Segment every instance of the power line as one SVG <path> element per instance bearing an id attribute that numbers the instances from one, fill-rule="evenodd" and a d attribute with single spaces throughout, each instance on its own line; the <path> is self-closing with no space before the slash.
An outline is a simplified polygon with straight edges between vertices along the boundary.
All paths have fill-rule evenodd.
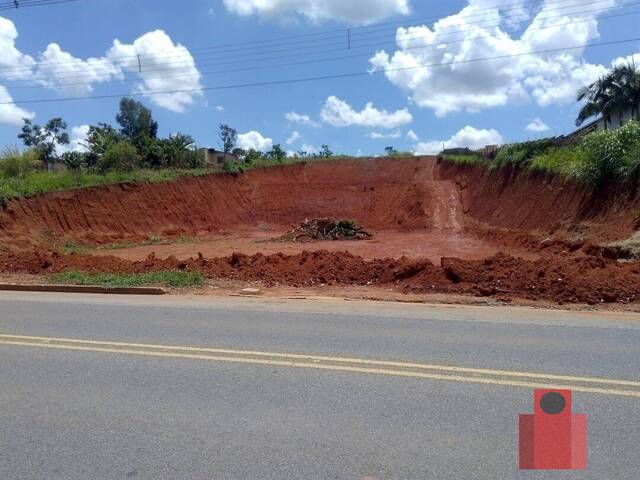
<path id="1" fill-rule="evenodd" d="M 457 61 L 415 65 L 410 67 L 405 67 L 362 72 L 357 72 L 290 79 L 204 87 L 196 89 L 136 92 L 93 96 L 22 100 L 7 102 L 0 102 L 0 105 L 17 105 L 41 103 L 55 103 L 72 101 L 117 98 L 128 96 L 169 95 L 183 93 L 198 93 L 204 91 L 212 91 L 293 84 L 329 80 L 361 77 L 375 74 L 414 70 L 421 68 L 431 68 L 454 65 L 475 63 L 533 55 L 547 54 L 596 47 L 618 45 L 640 41 L 640 37 L 559 48 L 534 51 Z"/>
<path id="2" fill-rule="evenodd" d="M 265 52 L 254 52 L 243 55 L 239 55 L 233 52 L 248 50 L 255 50 L 257 47 L 247 47 L 240 49 L 231 49 L 227 48 L 222 52 L 223 56 L 218 58 L 243 57 L 270 54 L 276 52 L 284 52 L 300 50 L 305 48 L 305 43 L 322 42 L 332 42 L 321 46 L 343 46 L 348 49 L 344 37 L 344 30 L 338 30 L 340 35 L 327 38 L 311 40 L 304 42 L 288 42 L 282 45 L 295 45 L 295 47 L 288 49 L 273 50 Z M 552 3 L 547 3 L 543 9 L 537 13 L 538 17 L 547 10 L 559 11 L 569 9 L 583 8 L 590 5 L 594 6 L 591 10 L 581 10 L 566 12 L 561 15 L 541 17 L 545 20 L 562 17 L 566 15 L 583 15 L 587 13 L 597 13 L 600 9 L 594 7 L 599 4 L 608 4 L 611 0 L 595 0 L 588 2 L 575 3 L 577 0 L 558 0 Z M 194 57 L 216 55 L 216 50 L 222 48 L 223 44 L 218 46 L 189 48 L 189 59 L 169 63 L 183 64 L 191 62 Z M 487 16 L 481 16 L 477 14 L 465 17 L 467 25 L 482 25 L 487 21 Z M 352 33 L 351 38 L 352 46 L 365 40 L 364 36 L 389 29 L 385 28 L 362 33 L 359 37 Z M 486 25 L 485 28 L 499 26 L 506 20 L 514 20 L 524 15 L 519 13 L 515 15 L 503 15 L 498 23 Z M 136 64 L 137 54 L 110 57 L 111 60 L 124 60 L 129 59 Z M 15 71 L 21 69 L 28 71 L 25 76 L 31 76 L 28 67 L 0 67 L 0 71 L 4 69 Z M 76 65 L 77 61 L 56 63 L 56 67 L 61 71 L 59 67 L 67 65 L 72 66 Z M 269 40 L 259 42 L 258 48 L 270 48 L 277 45 L 268 45 Z M 451 29 L 450 32 L 440 32 L 441 36 L 450 35 L 463 31 L 460 29 Z M 162 59 L 175 58 L 185 59 L 186 55 L 163 55 Z M 614 8 L 623 8 L 637 4 L 637 2 L 617 4 Z M 414 26 L 422 19 L 416 18 L 411 22 L 405 21 L 405 26 Z M 63 73 L 73 73 L 80 70 L 72 69 L 62 70 Z M 520 8 L 506 5 L 502 11 Z M 496 7 L 491 8 L 484 8 L 477 11 L 495 11 Z M 481 20 L 470 23 L 469 18 L 481 18 Z M 247 44 L 248 42 L 236 44 L 225 44 L 229 46 Z M 380 34 L 369 39 L 381 38 Z M 152 60 L 157 60 L 159 56 L 154 56 Z M 571 5 L 562 5 L 571 1 Z M 97 73 L 106 70 L 100 68 Z M 324 53 L 315 51 L 310 53 Z M 371 27 L 358 27 L 362 29 Z"/>
<path id="3" fill-rule="evenodd" d="M 200 63 L 198 67 L 229 65 L 240 64 L 250 62 L 278 60 L 315 54 L 331 53 L 343 50 L 354 50 L 372 47 L 383 47 L 379 42 L 372 42 L 356 45 L 353 39 L 351 49 L 345 47 L 320 50 L 309 50 L 297 54 L 281 55 L 243 60 L 238 59 L 236 55 L 234 60 L 223 62 L 216 61 L 212 63 Z M 144 68 L 144 59 L 135 55 L 131 70 L 143 71 L 147 73 L 179 70 L 179 68 L 189 68 L 196 65 L 192 57 L 187 60 L 172 62 L 166 62 L 158 68 Z M 86 78 L 101 74 L 110 75 L 113 71 L 113 66 L 102 68 L 94 68 L 89 72 L 85 69 L 70 69 L 62 70 L 58 68 L 59 64 L 55 64 L 56 70 L 55 80 Z M 44 82 L 52 76 L 46 73 L 28 73 L 8 75 L 2 75 L 5 80 L 14 81 L 27 80 L 35 82 Z M 589 22 L 591 19 L 578 19 L 562 24 L 555 24 L 538 27 L 525 27 L 520 32 L 543 30 L 549 28 L 556 28 L 568 25 Z M 440 40 L 444 40 L 450 35 L 468 33 L 470 29 L 461 29 L 438 35 Z M 613 18 L 634 15 L 639 12 L 627 12 L 623 13 L 599 16 L 602 19 Z M 425 36 L 405 36 L 403 40 L 408 41 L 425 39 Z M 581 15 L 598 11 L 591 9 L 571 13 Z M 545 21 L 560 18 L 564 18 L 566 14 L 545 17 Z M 238 70 L 242 71 L 257 70 L 270 67 L 256 67 Z M 447 41 L 448 44 L 460 43 L 468 39 L 464 39 Z M 487 25 L 483 25 L 482 28 L 498 27 L 500 23 Z M 640 2 L 634 2 L 623 5 L 627 7 L 640 4 Z M 408 49 L 423 48 L 430 45 L 419 45 Z M 394 38 L 382 44 L 394 42 Z M 64 84 L 71 84 L 58 81 L 57 85 Z M 298 64 L 311 63 L 315 62 L 299 62 Z M 154 57 L 154 63 L 158 63 L 158 59 Z M 590 3 L 602 3 L 602 0 Z M 354 59 L 364 55 L 354 56 Z M 162 59 L 171 57 L 159 57 Z"/>
<path id="4" fill-rule="evenodd" d="M 262 66 L 257 66 L 233 69 L 228 69 L 208 71 L 193 73 L 165 75 L 154 75 L 153 79 L 174 78 L 184 78 L 206 76 L 259 70 L 304 65 L 333 61 L 339 61 L 370 57 L 371 53 L 365 53 L 363 54 L 355 54 L 322 58 Z M 585 20 L 577 20 L 570 22 L 566 22 L 560 25 L 556 24 L 551 26 L 524 29 L 523 31 L 530 31 L 543 30 L 551 28 L 565 27 L 572 24 L 588 22 Z M 432 49 L 437 47 L 430 44 L 423 44 L 406 47 L 402 51 L 420 50 L 429 48 Z M 640 14 L 640 10 L 638 11 L 628 12 L 601 17 L 601 19 L 609 19 Z M 56 83 L 55 88 L 68 87 L 85 85 L 87 83 L 73 83 Z M 170 68 L 148 70 L 145 72 L 157 72 L 175 70 Z M 465 42 L 468 39 L 461 39 L 447 42 L 448 45 Z M 18 89 L 35 88 L 31 86 L 24 86 L 12 87 L 13 90 Z M 426 37 L 414 37 L 411 39 L 425 38 Z M 203 63 L 201 66 L 209 66 Z M 137 74 L 132 71 L 131 75 Z"/>
<path id="5" fill-rule="evenodd" d="M 78 0 L 12 0 L 8 2 L 0 2 L 0 11 L 11 10 L 16 10 L 26 8 L 28 7 L 43 6 L 75 2 Z"/>

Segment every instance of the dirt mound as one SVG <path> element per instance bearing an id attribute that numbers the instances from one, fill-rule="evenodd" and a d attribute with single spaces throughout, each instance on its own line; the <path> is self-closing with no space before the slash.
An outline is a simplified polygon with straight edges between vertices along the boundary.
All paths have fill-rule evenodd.
<path id="1" fill-rule="evenodd" d="M 594 303 L 631 302 L 640 300 L 640 262 L 622 263 L 599 257 L 576 257 L 570 258 L 558 256 L 532 261 L 501 254 L 479 261 L 445 258 L 439 267 L 428 261 L 416 261 L 405 258 L 365 260 L 348 252 L 308 251 L 295 255 L 251 255 L 235 254 L 231 256 L 208 259 L 201 256 L 187 260 L 179 260 L 174 257 L 160 259 L 152 255 L 143 261 L 130 261 L 108 256 L 102 257 L 80 254 L 65 255 L 32 251 L 20 254 L 8 253 L 0 254 L 0 270 L 28 273 L 50 273 L 73 269 L 91 272 L 118 272 L 137 273 L 172 269 L 200 271 L 209 278 L 221 278 L 263 282 L 266 286 L 287 285 L 295 287 L 329 285 L 385 285 L 397 287 L 408 293 L 460 293 L 487 296 L 498 296 L 504 299 L 521 298 L 569 303 Z"/>

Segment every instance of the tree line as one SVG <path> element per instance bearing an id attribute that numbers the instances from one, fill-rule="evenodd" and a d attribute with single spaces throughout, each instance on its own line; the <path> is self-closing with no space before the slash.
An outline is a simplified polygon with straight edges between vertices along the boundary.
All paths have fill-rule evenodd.
<path id="1" fill-rule="evenodd" d="M 103 174 L 112 171 L 130 171 L 136 169 L 195 169 L 204 167 L 204 155 L 196 146 L 194 139 L 189 135 L 177 133 L 161 139 L 158 135 L 158 123 L 154 120 L 151 110 L 139 101 L 126 97 L 121 99 L 116 117 L 117 127 L 104 123 L 90 126 L 82 150 L 64 151 L 70 140 L 67 123 L 61 118 L 53 118 L 43 125 L 37 125 L 27 118 L 18 137 L 39 159 L 43 170 L 48 171 L 61 164 L 70 170 L 78 172 L 87 169 Z M 237 160 L 224 165 L 227 170 L 241 170 L 244 164 L 253 164 L 261 161 L 282 162 L 289 156 L 280 144 L 273 145 L 269 151 L 263 152 L 253 149 L 242 149 L 237 146 L 238 137 L 236 129 L 222 123 L 218 129 L 219 145 L 223 152 L 232 154 Z M 312 153 L 301 151 L 294 155 L 299 158 L 327 158 L 333 155 L 328 146 L 323 145 L 321 151 Z"/>

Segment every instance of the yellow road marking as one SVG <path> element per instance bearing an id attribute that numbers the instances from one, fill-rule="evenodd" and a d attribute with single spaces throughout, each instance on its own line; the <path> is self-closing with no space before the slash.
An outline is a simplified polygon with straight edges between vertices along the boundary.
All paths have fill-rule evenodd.
<path id="1" fill-rule="evenodd" d="M 627 380 L 557 375 L 540 373 L 458 367 L 441 365 L 374 360 L 355 358 L 223 349 L 131 343 L 0 334 L 0 345 L 34 347 L 81 351 L 158 357 L 191 359 L 237 363 L 305 368 L 417 378 L 531 388 L 568 389 L 579 392 L 636 397 L 640 398 L 640 382 Z M 610 387 L 633 387 L 624 389 Z"/>

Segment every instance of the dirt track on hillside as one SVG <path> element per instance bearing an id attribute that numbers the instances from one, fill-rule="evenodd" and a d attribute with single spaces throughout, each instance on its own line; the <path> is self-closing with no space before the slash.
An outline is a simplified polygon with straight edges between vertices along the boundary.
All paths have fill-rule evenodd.
<path id="1" fill-rule="evenodd" d="M 624 263 L 600 257 L 594 243 L 625 238 L 640 226 L 640 200 L 637 193 L 614 188 L 600 193 L 596 202 L 585 188 L 543 175 L 526 176 L 509 169 L 490 174 L 478 168 L 440 165 L 432 158 L 410 158 L 320 162 L 252 171 L 240 176 L 219 175 L 183 179 L 167 184 L 127 184 L 61 192 L 10 202 L 0 210 L 0 271 L 42 273 L 71 269 L 135 272 L 171 268 L 200 270 L 209 277 L 261 281 L 268 285 L 312 286 L 317 285 L 387 285 L 410 293 L 454 293 L 573 302 L 630 302 L 640 300 L 640 268 L 638 262 Z M 358 242 L 321 242 L 301 245 L 266 242 L 306 218 L 329 217 L 354 219 L 374 233 L 374 239 Z M 180 241 L 65 256 L 55 253 L 57 246 L 70 241 L 99 246 L 114 242 L 140 242 L 152 236 L 174 239 L 182 235 L 197 237 L 197 241 Z"/>

